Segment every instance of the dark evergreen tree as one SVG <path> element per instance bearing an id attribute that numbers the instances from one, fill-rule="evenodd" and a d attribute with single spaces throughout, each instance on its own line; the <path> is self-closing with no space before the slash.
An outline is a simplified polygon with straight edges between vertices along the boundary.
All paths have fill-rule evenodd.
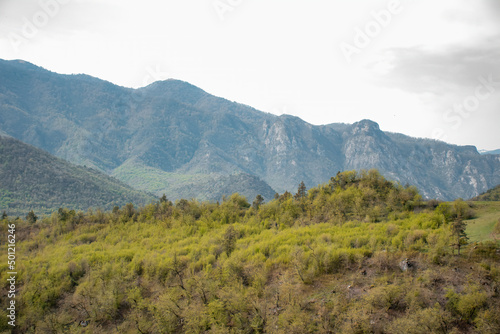
<path id="1" fill-rule="evenodd" d="M 471 214 L 468 212 L 470 209 L 466 202 L 460 199 L 454 202 L 453 205 L 456 214 L 456 218 L 454 220 L 451 224 L 451 228 L 452 234 L 454 238 L 454 243 L 452 244 L 457 250 L 458 255 L 460 255 L 460 251 L 461 247 L 467 244 L 468 237 L 466 231 L 467 223 L 462 219 L 466 218 L 470 218 Z"/>
<path id="2" fill-rule="evenodd" d="M 26 221 L 31 224 L 33 224 L 37 221 L 38 217 L 35 214 L 33 210 L 32 210 L 27 214 L 26 219 Z"/>
<path id="3" fill-rule="evenodd" d="M 454 241 L 453 245 L 457 250 L 458 255 L 460 255 L 460 251 L 461 247 L 467 244 L 467 240 L 469 239 L 465 231 L 466 229 L 467 224 L 461 219 L 456 219 L 451 225 L 451 229 L 454 237 Z"/>
<path id="4" fill-rule="evenodd" d="M 234 225 L 229 225 L 226 229 L 225 233 L 224 234 L 223 247 L 226 254 L 230 254 L 234 249 L 237 238 L 237 234 L 233 226 Z"/>
<path id="5" fill-rule="evenodd" d="M 165 194 L 163 194 L 163 195 L 160 199 L 160 203 L 166 203 L 168 200 Z"/>
<path id="6" fill-rule="evenodd" d="M 260 206 L 260 205 L 264 203 L 264 198 L 259 194 L 258 194 L 252 204 L 252 207 L 256 210 L 258 210 Z"/>
<path id="7" fill-rule="evenodd" d="M 68 219 L 69 215 L 69 211 L 63 208 L 59 208 L 58 211 L 58 216 L 59 220 L 64 221 L 66 221 Z"/>
<path id="8" fill-rule="evenodd" d="M 298 200 L 307 196 L 307 189 L 303 181 L 299 184 L 297 192 L 294 197 Z"/>
<path id="9" fill-rule="evenodd" d="M 290 192 L 286 191 L 285 190 L 285 194 L 284 192 L 283 194 L 279 196 L 279 201 L 282 202 L 288 200 L 290 198 L 292 198 L 292 194 Z"/>

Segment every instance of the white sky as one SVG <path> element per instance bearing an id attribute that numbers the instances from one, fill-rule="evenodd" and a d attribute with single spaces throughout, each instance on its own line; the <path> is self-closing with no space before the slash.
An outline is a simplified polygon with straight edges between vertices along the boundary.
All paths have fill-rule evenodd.
<path id="1" fill-rule="evenodd" d="M 341 122 L 351 123 L 367 118 L 378 122 L 382 130 L 402 133 L 416 137 L 438 138 L 451 143 L 476 145 L 480 149 L 500 149 L 500 0 L 356 0 L 116 0 L 0 0 L 0 59 L 22 59 L 59 73 L 85 73 L 126 87 L 140 87 L 157 80 L 172 78 L 188 81 L 210 93 L 275 114 L 293 114 L 313 124 Z M 348 61 L 341 47 L 353 51 Z M 363 40 L 358 31 L 371 35 Z M 383 24 L 377 22 L 375 12 Z"/>

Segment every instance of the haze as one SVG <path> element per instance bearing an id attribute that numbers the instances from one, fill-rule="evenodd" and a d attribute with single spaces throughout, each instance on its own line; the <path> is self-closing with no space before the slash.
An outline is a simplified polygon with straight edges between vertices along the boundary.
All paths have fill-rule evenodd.
<path id="1" fill-rule="evenodd" d="M 93 0 L 25 1 L 5 0 L 0 3 L 0 59 L 22 59 L 59 73 L 85 73 L 126 87 L 141 87 L 154 81 L 174 78 L 187 81 L 213 94 L 275 114 L 292 114 L 316 125 L 340 122 L 351 123 L 367 118 L 379 123 L 382 130 L 402 133 L 416 137 L 434 138 L 461 145 L 475 145 L 480 149 L 500 149 L 500 62 L 500 1 L 490 0 L 469 1 L 459 0 L 432 1 L 428 0 L 374 1 L 289 0 L 257 1 L 233 0 L 171 0 L 167 1 Z"/>

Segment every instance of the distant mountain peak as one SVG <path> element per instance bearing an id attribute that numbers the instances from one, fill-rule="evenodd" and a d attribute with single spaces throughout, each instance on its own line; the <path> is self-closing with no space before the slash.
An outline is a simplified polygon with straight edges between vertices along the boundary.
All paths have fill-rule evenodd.
<path id="1" fill-rule="evenodd" d="M 187 82 L 181 80 L 173 79 L 168 79 L 166 80 L 156 81 L 147 86 L 136 89 L 139 91 L 158 98 L 165 98 L 174 99 L 180 102 L 188 102 L 194 104 L 201 99 L 210 95 L 200 88 Z"/>
<path id="2" fill-rule="evenodd" d="M 360 121 L 352 124 L 352 133 L 355 134 L 360 134 L 364 133 L 367 134 L 372 133 L 381 132 L 380 128 L 378 123 L 375 122 L 368 119 L 364 119 Z"/>
<path id="3" fill-rule="evenodd" d="M 151 88 L 158 87 L 165 87 L 169 88 L 174 87 L 188 88 L 202 90 L 202 89 L 196 86 L 195 86 L 188 82 L 177 79 L 171 78 L 170 79 L 154 81 L 154 82 L 142 88 L 151 87 Z"/>

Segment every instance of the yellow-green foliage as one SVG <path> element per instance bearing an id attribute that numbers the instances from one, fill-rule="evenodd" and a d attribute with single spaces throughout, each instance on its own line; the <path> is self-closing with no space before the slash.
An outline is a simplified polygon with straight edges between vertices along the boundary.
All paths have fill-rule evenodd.
<path id="1" fill-rule="evenodd" d="M 81 213 L 63 209 L 32 224 L 17 219 L 18 293 L 18 331 L 25 333 L 379 333 L 447 333 L 452 330 L 492 332 L 500 326 L 500 316 L 492 311 L 500 306 L 498 292 L 500 281 L 498 247 L 493 243 L 466 248 L 459 257 L 451 255 L 453 239 L 449 224 L 457 214 L 456 209 L 465 210 L 464 203 L 440 205 L 437 209 L 426 209 L 415 189 L 392 184 L 373 171 L 340 173 L 327 184 L 311 189 L 305 197 L 281 196 L 272 202 L 252 207 L 244 197 L 234 194 L 220 204 L 183 200 L 173 203 L 164 200 L 138 209 L 131 204 L 106 213 L 100 211 Z M 399 268 L 406 257 L 412 266 L 404 271 Z M 3 318 L 0 323 L 2 330 L 10 329 Z M 81 319 L 90 321 L 87 327 L 79 326 Z M 2 232 L 6 231 L 7 218 L 3 220 Z M 1 263 L 3 283 L 6 269 Z"/>

